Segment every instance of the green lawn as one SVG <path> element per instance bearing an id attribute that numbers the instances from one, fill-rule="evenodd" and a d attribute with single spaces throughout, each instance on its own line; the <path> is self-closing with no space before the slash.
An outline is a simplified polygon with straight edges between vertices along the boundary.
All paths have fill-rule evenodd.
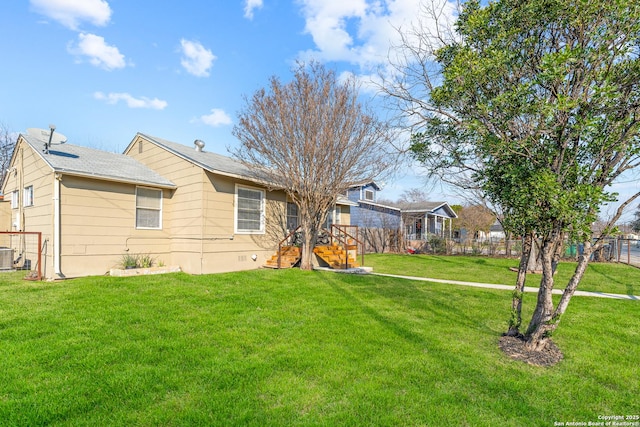
<path id="1" fill-rule="evenodd" d="M 375 272 L 441 279 L 448 279 L 496 284 L 515 285 L 516 273 L 508 268 L 518 266 L 519 259 L 460 256 L 411 255 L 399 254 L 367 254 L 365 258 L 365 265 L 373 267 Z M 590 263 L 578 290 L 613 293 L 640 296 L 640 269 L 623 264 L 607 263 Z M 560 262 L 555 278 L 556 288 L 563 289 L 567 284 L 576 267 L 576 262 Z M 528 276 L 526 285 L 538 288 L 540 275 L 532 274 Z"/>
<path id="2" fill-rule="evenodd" d="M 640 413 L 639 394 L 640 304 L 636 301 L 574 298 L 555 338 L 566 358 L 553 368 L 538 368 L 510 360 L 496 347 L 500 334 L 505 330 L 510 301 L 508 292 L 380 277 L 291 270 L 261 270 L 199 277 L 180 274 L 127 278 L 93 277 L 54 283 L 16 281 L 17 275 L 0 275 L 0 425 L 127 425 L 172 426 L 195 425 L 299 425 L 552 426 L 555 422 L 598 421 L 598 415 L 631 415 Z"/>

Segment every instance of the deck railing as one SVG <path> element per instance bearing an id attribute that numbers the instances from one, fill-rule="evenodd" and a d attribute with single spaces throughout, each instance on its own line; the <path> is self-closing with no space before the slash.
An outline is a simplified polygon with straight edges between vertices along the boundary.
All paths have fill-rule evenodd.
<path id="1" fill-rule="evenodd" d="M 300 228 L 300 225 L 293 230 L 283 239 L 278 243 L 277 269 L 281 269 L 281 262 L 282 248 L 283 244 L 288 243 L 288 246 L 293 246 L 296 242 L 296 234 Z"/>
<path id="2" fill-rule="evenodd" d="M 361 261 L 361 265 L 364 265 L 364 244 L 356 237 L 358 234 L 358 226 L 352 225 L 348 225 L 332 224 L 329 231 L 333 243 L 334 239 L 341 243 L 345 251 L 345 268 L 348 268 L 348 255 L 350 246 L 355 246 L 356 256 L 353 258 L 357 258 L 359 247 L 360 249 Z"/>

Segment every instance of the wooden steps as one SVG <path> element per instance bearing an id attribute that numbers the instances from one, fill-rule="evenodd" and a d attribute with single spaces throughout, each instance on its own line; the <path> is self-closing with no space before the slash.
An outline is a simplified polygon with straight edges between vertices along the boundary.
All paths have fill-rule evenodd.
<path id="1" fill-rule="evenodd" d="M 264 266 L 266 268 L 273 268 L 275 269 L 280 268 L 282 269 L 287 268 L 291 268 L 299 262 L 301 258 L 301 252 L 300 247 L 294 246 L 283 246 L 280 253 L 280 267 L 278 267 L 278 253 L 272 256 L 271 259 L 267 260 Z"/>
<path id="2" fill-rule="evenodd" d="M 328 246 L 316 246 L 314 249 L 314 253 L 319 257 L 330 267 L 334 269 L 345 269 L 345 251 L 343 247 L 335 245 L 330 245 Z M 347 264 L 346 268 L 355 268 L 360 266 L 350 254 L 347 259 Z"/>

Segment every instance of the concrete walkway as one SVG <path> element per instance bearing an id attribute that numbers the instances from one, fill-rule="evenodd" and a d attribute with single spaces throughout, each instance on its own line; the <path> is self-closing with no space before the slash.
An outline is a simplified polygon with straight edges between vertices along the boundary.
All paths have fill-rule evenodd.
<path id="1" fill-rule="evenodd" d="M 485 283 L 469 282 L 428 278 L 422 277 L 408 276 L 370 272 L 369 274 L 378 276 L 398 278 L 419 281 L 424 281 L 474 287 L 503 290 L 514 291 L 514 285 L 489 284 Z M 573 296 L 583 296 L 604 298 L 634 300 L 640 300 L 640 296 L 585 291 L 576 290 Z M 530 287 L 525 287 L 524 292 L 538 293 L 538 288 Z M 554 289 L 552 294 L 563 294 L 563 291 L 559 289 Z"/>

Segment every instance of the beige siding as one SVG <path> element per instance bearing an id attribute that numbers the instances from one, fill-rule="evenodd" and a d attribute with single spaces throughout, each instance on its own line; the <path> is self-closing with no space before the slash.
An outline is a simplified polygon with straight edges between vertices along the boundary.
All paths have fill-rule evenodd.
<path id="1" fill-rule="evenodd" d="M 126 153 L 176 184 L 178 188 L 172 193 L 167 209 L 171 217 L 169 233 L 171 242 L 171 256 L 168 264 L 178 265 L 186 272 L 197 274 L 244 270 L 261 267 L 266 259 L 272 255 L 282 234 L 273 232 L 273 216 L 268 208 L 266 214 L 266 232 L 262 234 L 234 234 L 235 226 L 235 191 L 237 183 L 251 187 L 260 188 L 250 182 L 210 173 L 142 138 L 138 138 L 130 146 Z M 285 212 L 285 195 L 281 192 L 265 192 L 268 205 L 279 205 L 280 212 Z M 141 140 L 143 144 L 141 153 L 138 144 Z M 256 261 L 251 258 L 255 253 Z"/>
<path id="2" fill-rule="evenodd" d="M 11 205 L 9 200 L 0 201 L 0 231 L 11 231 Z"/>
<path id="3" fill-rule="evenodd" d="M 167 220 L 166 229 L 170 244 L 169 254 L 164 262 L 168 265 L 178 265 L 185 271 L 199 275 L 201 271 L 203 220 L 202 210 L 203 190 L 203 179 L 204 171 L 191 163 L 145 140 L 138 138 L 126 153 L 176 184 L 177 189 L 172 191 L 164 206 Z M 142 140 L 143 148 L 141 153 L 138 144 Z"/>
<path id="4" fill-rule="evenodd" d="M 158 259 L 166 258 L 170 252 L 168 234 L 166 230 L 166 215 L 162 216 L 162 230 L 148 230 L 136 229 L 135 221 L 136 205 L 136 185 L 117 183 L 71 176 L 63 176 L 61 183 L 61 269 L 64 276 L 71 277 L 95 274 L 103 274 L 111 268 L 117 267 L 124 254 L 148 254 Z M 168 190 L 163 190 L 164 202 L 167 196 Z"/>
<path id="5" fill-rule="evenodd" d="M 3 190 L 9 199 L 13 190 L 18 190 L 19 199 L 17 209 L 10 209 L 9 231 L 42 232 L 42 241 L 46 245 L 52 240 L 53 224 L 52 202 L 54 174 L 52 170 L 33 149 L 19 137 L 11 166 L 16 169 L 14 173 L 10 173 Z M 41 263 L 43 274 L 48 275 L 53 273 L 53 256 L 50 247 L 46 246 Z M 33 206 L 23 206 L 24 188 L 33 186 Z M 30 242 L 28 246 L 37 246 L 37 243 Z M 18 230 L 13 226 L 14 222 L 19 224 Z M 37 255 L 33 254 L 28 256 L 35 259 Z M 37 253 L 37 249 L 28 249 Z M 26 240 L 35 239 L 31 236 Z M 21 252 L 17 249 L 16 256 Z M 33 267 L 36 262 L 32 259 Z"/>
<path id="6" fill-rule="evenodd" d="M 251 269 L 261 267 L 277 248 L 277 244 L 284 236 L 284 227 L 278 223 L 282 224 L 284 220 L 283 215 L 286 211 L 285 196 L 284 192 L 270 192 L 265 190 L 265 232 L 252 234 L 234 234 L 235 226 L 235 200 L 236 184 L 261 189 L 250 181 L 244 181 L 209 173 L 206 175 L 204 203 L 205 207 L 205 236 L 216 240 L 205 240 L 203 246 L 203 273 L 210 273 Z M 227 238 L 233 235 L 233 241 Z M 256 261 L 251 257 L 255 255 Z"/>

